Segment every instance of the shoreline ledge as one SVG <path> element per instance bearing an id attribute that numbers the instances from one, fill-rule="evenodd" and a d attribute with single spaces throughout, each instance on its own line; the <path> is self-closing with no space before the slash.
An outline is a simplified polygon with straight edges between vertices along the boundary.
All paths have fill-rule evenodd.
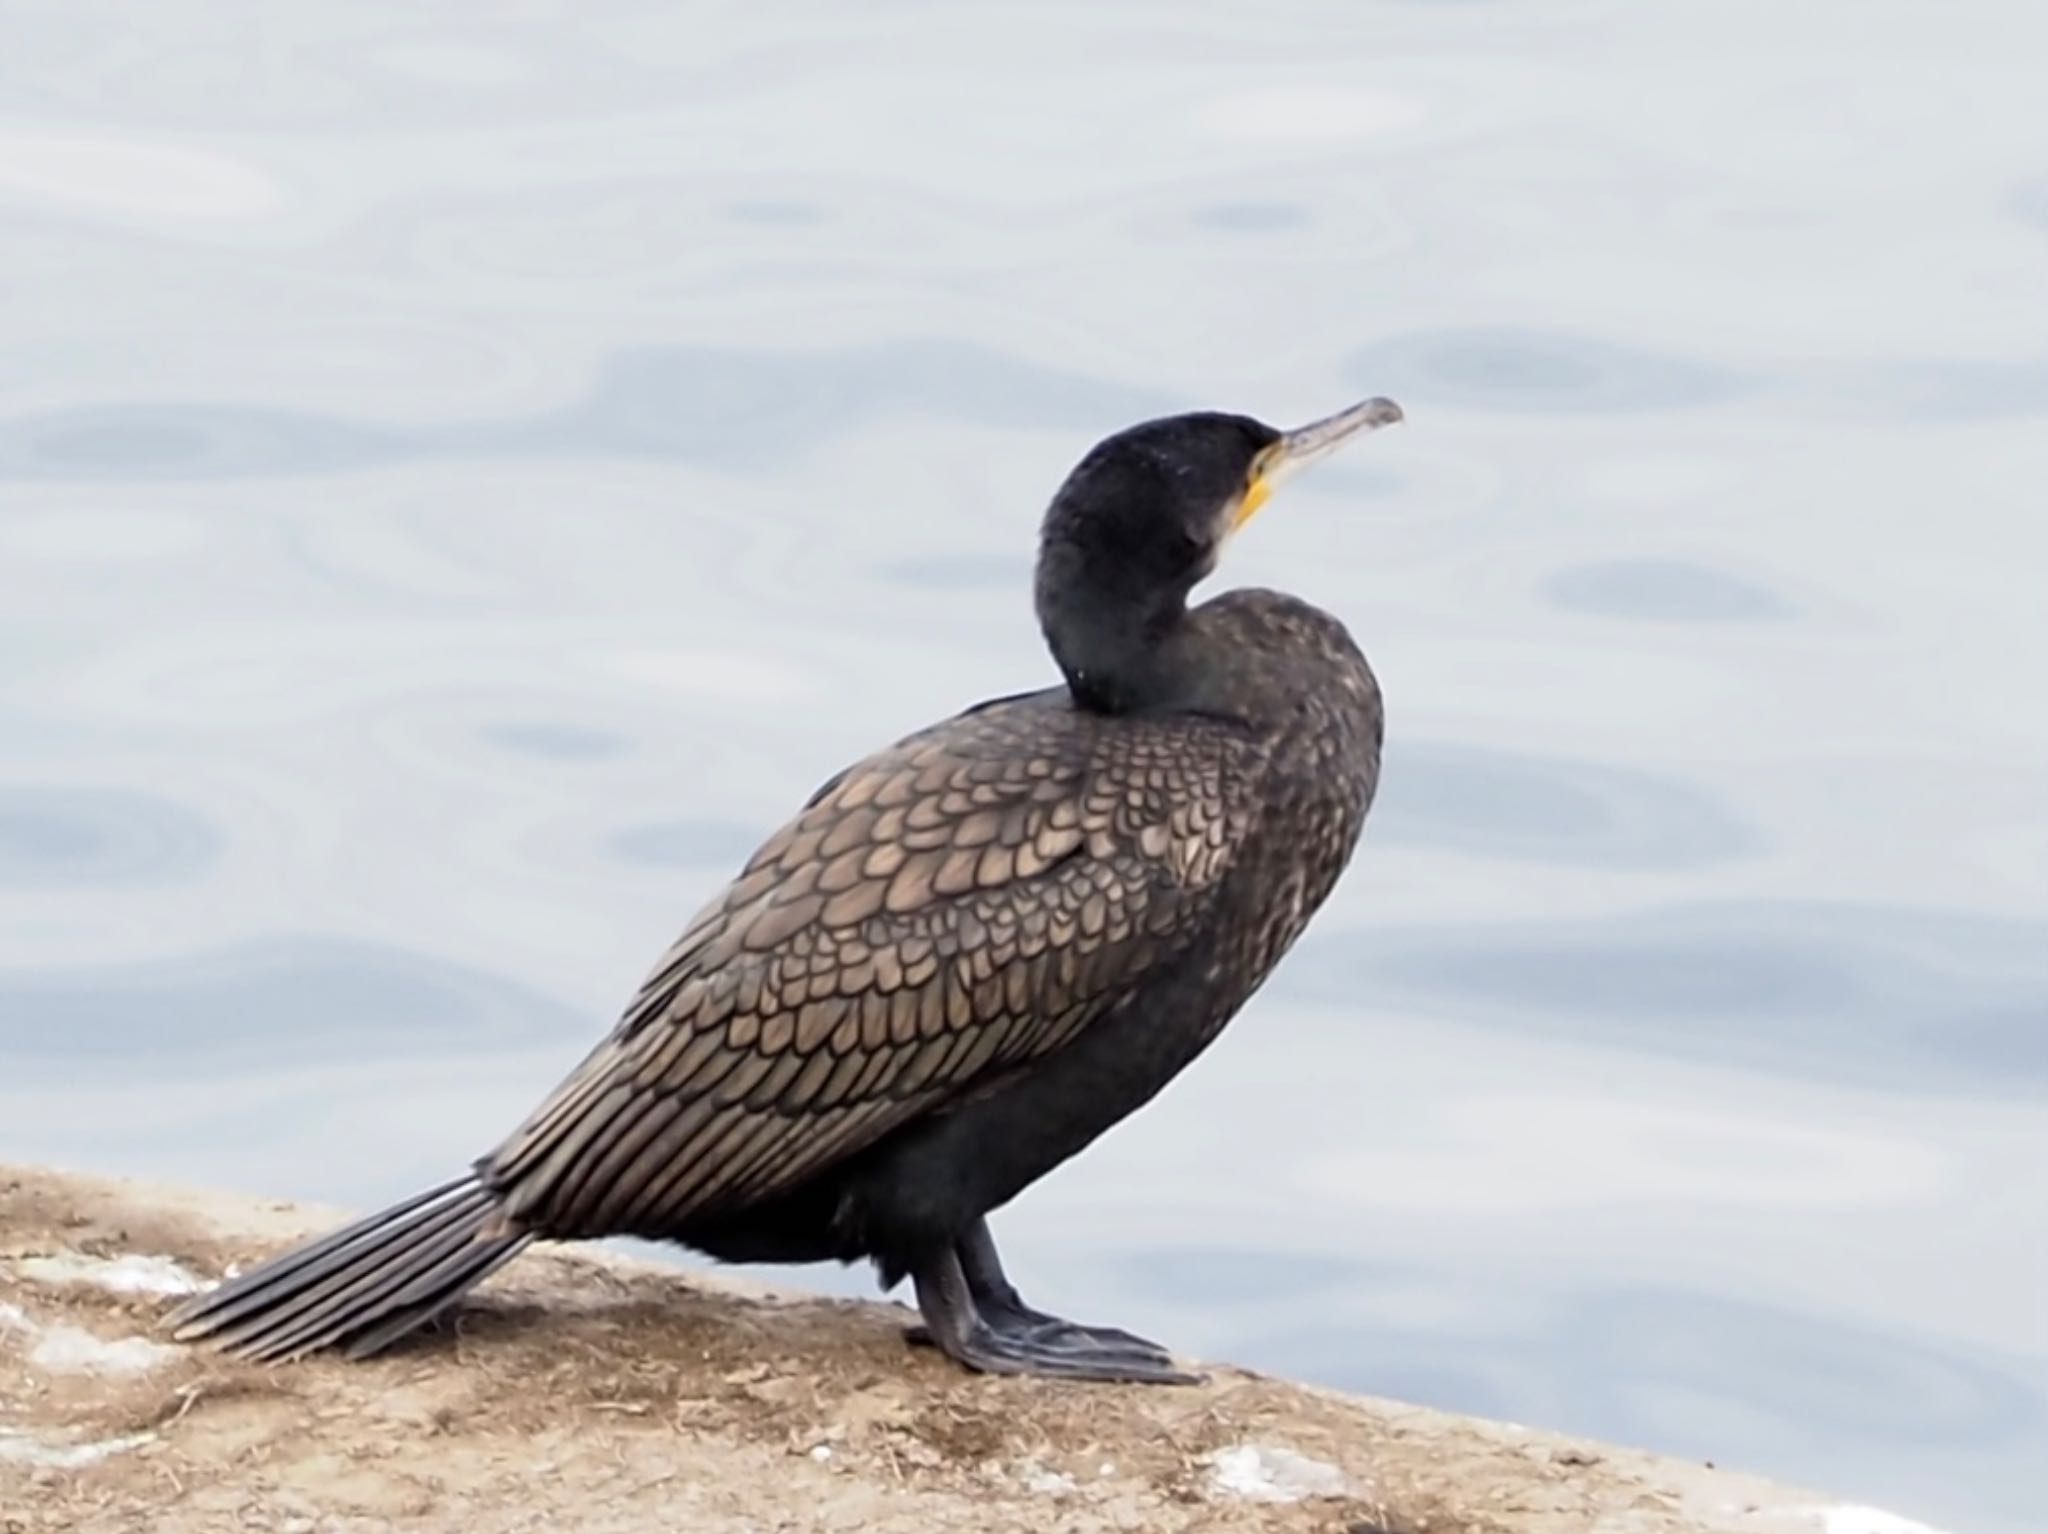
<path id="1" fill-rule="evenodd" d="M 877 1534 L 1279 1531 L 1386 1534 L 1938 1534 L 1910 1520 L 1743 1475 L 1628 1449 L 1317 1388 L 1214 1364 L 1203 1387 L 1111 1387 L 972 1376 L 901 1338 L 909 1312 L 886 1303 L 786 1296 L 725 1277 L 573 1248 L 532 1251 L 484 1285 L 441 1330 L 366 1363 L 321 1356 L 284 1366 L 251 1365 L 168 1343 L 156 1323 L 183 1294 L 344 1216 L 314 1206 L 0 1163 L 0 1534 L 129 1530 L 365 1534 L 373 1530 L 724 1534 L 856 1530 Z"/>

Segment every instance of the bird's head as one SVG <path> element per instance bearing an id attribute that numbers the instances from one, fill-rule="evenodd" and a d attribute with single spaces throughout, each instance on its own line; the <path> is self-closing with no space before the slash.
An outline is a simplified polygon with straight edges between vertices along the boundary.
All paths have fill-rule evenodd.
<path id="1" fill-rule="evenodd" d="M 1299 429 L 1284 432 L 1247 416 L 1210 412 L 1165 417 L 1127 428 L 1098 443 L 1071 472 L 1053 499 L 1044 520 L 1036 581 L 1037 608 L 1049 645 L 1079 700 L 1115 709 L 1125 688 L 1117 673 L 1128 672 L 1182 615 L 1189 591 L 1215 568 L 1223 544 L 1257 512 L 1281 483 L 1347 441 L 1404 418 L 1397 404 L 1375 397 Z"/>

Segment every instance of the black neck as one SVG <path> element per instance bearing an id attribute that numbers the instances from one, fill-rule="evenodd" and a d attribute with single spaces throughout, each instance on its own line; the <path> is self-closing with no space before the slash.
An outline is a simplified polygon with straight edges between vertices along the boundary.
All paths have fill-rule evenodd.
<path id="1" fill-rule="evenodd" d="M 1042 631 L 1078 705 L 1104 713 L 1126 713 L 1171 703 L 1181 692 L 1184 666 L 1179 643 L 1186 611 L 1185 587 L 1153 584 L 1110 569 L 1064 542 L 1052 541 L 1042 550 L 1036 579 L 1036 604 Z"/>

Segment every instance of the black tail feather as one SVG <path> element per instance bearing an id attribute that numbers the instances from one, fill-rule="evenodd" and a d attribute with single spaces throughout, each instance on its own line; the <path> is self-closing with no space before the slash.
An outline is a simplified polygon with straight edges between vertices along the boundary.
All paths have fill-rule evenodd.
<path id="1" fill-rule="evenodd" d="M 483 1235 L 498 1210 L 496 1198 L 471 1177 L 442 1185 L 278 1257 L 187 1302 L 167 1322 L 180 1340 L 208 1339 L 227 1352 L 263 1360 L 290 1359 L 328 1347 L 342 1347 L 352 1358 L 373 1354 L 433 1318 L 475 1284 L 509 1260 L 533 1240 L 531 1234 Z"/>

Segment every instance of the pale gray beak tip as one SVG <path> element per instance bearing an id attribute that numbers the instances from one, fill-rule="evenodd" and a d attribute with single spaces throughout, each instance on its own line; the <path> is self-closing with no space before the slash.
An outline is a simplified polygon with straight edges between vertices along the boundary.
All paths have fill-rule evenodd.
<path id="1" fill-rule="evenodd" d="M 1339 413 L 1284 434 L 1282 438 L 1282 461 L 1287 468 L 1295 469 L 1321 458 L 1348 440 L 1405 419 L 1404 413 L 1396 403 L 1384 397 L 1374 397 L 1349 407 Z"/>

